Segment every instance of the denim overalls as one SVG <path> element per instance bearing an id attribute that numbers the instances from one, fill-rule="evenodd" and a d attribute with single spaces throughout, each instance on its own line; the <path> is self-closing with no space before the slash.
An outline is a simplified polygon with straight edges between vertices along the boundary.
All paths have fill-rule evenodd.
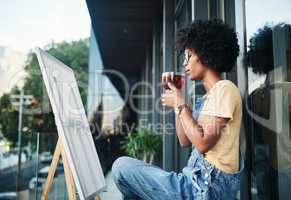
<path id="1" fill-rule="evenodd" d="M 203 156 L 193 145 L 191 155 L 188 161 L 187 166 L 183 168 L 182 173 L 189 177 L 192 182 L 193 186 L 196 190 L 196 194 L 197 194 L 195 199 L 199 200 L 218 199 L 235 199 L 235 196 L 239 188 L 240 184 L 240 177 L 244 168 L 244 160 L 242 155 L 240 155 L 240 171 L 235 173 L 226 173 L 218 169 L 213 165 L 203 158 Z M 197 121 L 205 99 L 205 96 L 198 98 L 195 102 L 195 106 L 193 110 L 193 118 Z"/>
<path id="2" fill-rule="evenodd" d="M 124 156 L 117 159 L 112 166 L 112 172 L 115 184 L 122 193 L 125 200 L 139 199 L 148 200 L 234 200 L 240 184 L 240 176 L 244 167 L 242 157 L 241 158 L 241 162 L 242 166 L 240 171 L 232 174 L 221 171 L 204 159 L 194 146 L 191 153 L 186 167 L 184 167 L 181 173 L 171 172 L 166 171 L 156 166 L 144 162 L 140 160 Z M 195 103 L 195 107 L 193 110 L 193 117 L 197 120 L 205 98 L 201 97 Z"/>

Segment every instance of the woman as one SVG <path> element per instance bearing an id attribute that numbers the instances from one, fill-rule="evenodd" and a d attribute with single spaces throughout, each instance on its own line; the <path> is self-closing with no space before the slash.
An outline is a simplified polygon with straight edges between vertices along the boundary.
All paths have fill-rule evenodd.
<path id="1" fill-rule="evenodd" d="M 237 43 L 237 35 L 231 28 L 220 20 L 211 20 L 207 21 L 195 21 L 189 26 L 180 30 L 177 35 L 177 47 L 179 51 L 184 51 L 185 55 L 184 65 L 187 76 L 192 80 L 201 80 L 207 93 L 201 98 L 197 99 L 193 112 L 185 102 L 181 90 L 177 89 L 173 84 L 169 83 L 169 89 L 162 96 L 162 102 L 164 106 L 170 107 L 175 109 L 176 123 L 176 131 L 180 143 L 183 147 L 192 145 L 193 149 L 187 165 L 181 173 L 169 172 L 135 159 L 127 157 L 121 157 L 115 161 L 112 168 L 115 182 L 119 189 L 123 194 L 125 199 L 138 199 L 159 200 L 176 199 L 180 200 L 185 199 L 233 199 L 238 189 L 241 170 L 239 170 L 239 137 L 242 114 L 242 106 L 240 94 L 238 88 L 230 81 L 226 80 L 222 80 L 221 73 L 231 71 L 235 64 L 239 51 L 239 47 Z"/>

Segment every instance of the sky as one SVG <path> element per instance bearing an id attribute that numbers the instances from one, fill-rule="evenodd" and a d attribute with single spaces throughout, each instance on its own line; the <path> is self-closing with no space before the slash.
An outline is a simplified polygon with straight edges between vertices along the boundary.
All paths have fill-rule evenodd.
<path id="1" fill-rule="evenodd" d="M 250 38 L 258 29 L 259 28 L 263 27 L 266 23 L 266 22 L 270 23 L 274 23 L 285 22 L 291 24 L 291 0 L 246 0 L 246 21 L 247 37 Z"/>
<path id="2" fill-rule="evenodd" d="M 43 47 L 49 44 L 53 41 L 55 42 L 77 40 L 81 38 L 87 38 L 90 36 L 91 22 L 86 2 L 86 0 L 0 0 L 0 97 L 3 92 L 9 91 L 14 84 L 21 84 L 21 81 L 16 80 L 23 80 L 24 74 L 23 65 L 26 59 L 25 54 L 34 49 L 36 46 Z M 114 107 L 119 106 L 123 103 L 121 98 L 117 95 L 112 99 L 110 95 L 107 95 L 105 101 L 109 104 L 104 104 L 112 109 L 112 100 L 114 103 Z M 106 115 L 104 122 L 106 124 L 112 124 L 112 121 L 118 113 L 111 113 Z M 107 77 L 106 81 L 107 91 L 112 91 L 118 94 Z M 5 51 L 5 55 L 1 57 L 1 46 L 10 49 Z"/>
<path id="3" fill-rule="evenodd" d="M 24 52 L 27 52 L 37 46 L 43 47 L 53 41 L 57 42 L 65 40 L 69 41 L 72 40 L 77 40 L 81 38 L 89 37 L 91 24 L 89 14 L 85 0 L 0 0 L 0 46 L 10 47 L 10 48 Z"/>
<path id="4" fill-rule="evenodd" d="M 267 24 L 275 24 L 283 22 L 291 24 L 291 0 L 246 0 L 246 21 L 247 41 L 247 45 L 249 44 L 249 40 L 257 30 Z M 256 88 L 260 85 L 264 83 L 265 79 L 265 75 L 258 75 L 253 73 L 250 68 L 248 72 L 249 86 L 249 94 Z"/>

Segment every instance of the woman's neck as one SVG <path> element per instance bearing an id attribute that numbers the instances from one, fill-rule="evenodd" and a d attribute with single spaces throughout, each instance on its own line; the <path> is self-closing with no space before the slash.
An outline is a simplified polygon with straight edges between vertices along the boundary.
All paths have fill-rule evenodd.
<path id="1" fill-rule="evenodd" d="M 207 71 L 204 76 L 202 80 L 203 85 L 205 89 L 207 92 L 208 93 L 211 88 L 219 81 L 222 80 L 221 75 L 219 73 L 212 71 Z"/>

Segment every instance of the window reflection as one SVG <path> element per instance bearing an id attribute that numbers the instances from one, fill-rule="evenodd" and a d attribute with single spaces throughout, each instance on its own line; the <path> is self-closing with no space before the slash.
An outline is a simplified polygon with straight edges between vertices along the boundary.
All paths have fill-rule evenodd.
<path id="1" fill-rule="evenodd" d="M 250 80 L 249 84 L 248 113 L 252 120 L 252 128 L 250 132 L 252 140 L 252 195 L 253 199 L 288 199 L 288 190 L 291 183 L 291 136 L 290 132 L 291 91 L 290 76 L 290 69 L 291 25 L 284 23 L 267 23 L 264 26 L 259 28 L 249 39 L 248 49 L 246 59 L 246 63 L 249 68 L 248 73 Z"/>

